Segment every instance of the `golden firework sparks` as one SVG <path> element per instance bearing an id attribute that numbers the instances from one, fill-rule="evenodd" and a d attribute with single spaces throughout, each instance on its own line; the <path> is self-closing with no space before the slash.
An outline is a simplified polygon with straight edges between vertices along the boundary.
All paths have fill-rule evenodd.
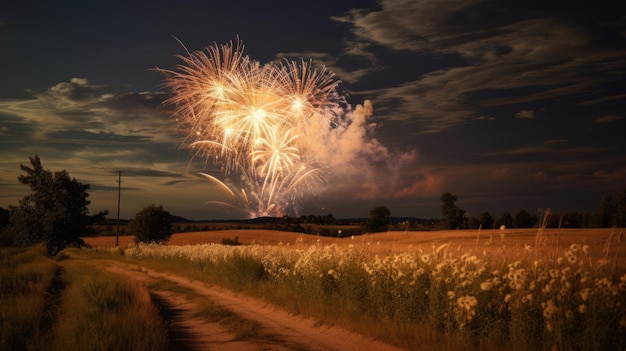
<path id="1" fill-rule="evenodd" d="M 175 107 L 175 115 L 181 129 L 188 133 L 184 143 L 195 150 L 195 155 L 211 159 L 220 164 L 225 175 L 240 175 L 242 191 L 233 190 L 215 177 L 202 174 L 213 183 L 220 183 L 217 189 L 222 189 L 230 201 L 236 193 L 240 204 L 252 216 L 281 216 L 289 206 L 297 206 L 298 201 L 325 182 L 326 166 L 323 160 L 316 159 L 316 140 L 324 140 L 317 134 L 325 131 L 316 124 L 323 123 L 326 132 L 332 128 L 332 121 L 338 117 L 343 97 L 336 91 L 340 82 L 334 79 L 332 73 L 323 68 L 319 70 L 312 69 L 311 61 L 286 61 L 263 65 L 243 55 L 244 46 L 240 40 L 222 45 L 214 44 L 203 51 L 187 52 L 186 56 L 177 56 L 182 61 L 171 70 L 159 70 L 165 74 L 164 86 L 171 90 L 172 96 L 166 101 Z"/>

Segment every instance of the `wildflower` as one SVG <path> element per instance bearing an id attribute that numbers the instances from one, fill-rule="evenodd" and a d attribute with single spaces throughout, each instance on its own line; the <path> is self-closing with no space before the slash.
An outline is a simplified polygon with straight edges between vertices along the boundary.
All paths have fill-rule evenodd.
<path id="1" fill-rule="evenodd" d="M 589 248 L 589 245 L 584 245 L 583 244 L 582 249 L 585 254 L 588 254 L 590 246 Z"/>
<path id="2" fill-rule="evenodd" d="M 507 303 L 509 302 L 512 296 L 511 294 L 507 294 L 504 299 L 504 302 Z"/>
<path id="3" fill-rule="evenodd" d="M 466 295 L 461 297 L 457 300 L 457 305 L 461 308 L 466 310 L 469 311 L 474 307 L 476 306 L 478 302 L 476 298 L 472 296 Z"/>
<path id="4" fill-rule="evenodd" d="M 567 260 L 569 264 L 575 264 L 577 261 L 577 257 L 573 255 L 571 255 L 567 257 Z"/>
<path id="5" fill-rule="evenodd" d="M 480 289 L 484 291 L 488 291 L 492 289 L 493 285 L 492 282 L 488 281 L 487 281 L 480 283 Z"/>
<path id="6" fill-rule="evenodd" d="M 423 254 L 425 255 L 420 256 L 421 261 L 425 264 L 428 264 L 430 261 L 430 256 L 427 254 Z"/>
<path id="7" fill-rule="evenodd" d="M 547 319 L 551 319 L 559 310 L 559 309 L 554 303 L 552 299 L 551 299 L 546 302 L 548 303 L 542 303 L 543 313 L 544 317 Z"/>
<path id="8" fill-rule="evenodd" d="M 580 293 L 581 298 L 583 301 L 587 301 L 588 300 L 591 293 L 591 288 L 584 288 Z"/>
<path id="9" fill-rule="evenodd" d="M 584 304 L 580 304 L 578 308 L 579 312 L 583 314 L 586 313 L 587 310 L 587 306 Z"/>
<path id="10" fill-rule="evenodd" d="M 455 297 L 455 293 L 453 291 L 449 291 L 448 290 L 447 295 L 449 299 L 453 299 Z"/>

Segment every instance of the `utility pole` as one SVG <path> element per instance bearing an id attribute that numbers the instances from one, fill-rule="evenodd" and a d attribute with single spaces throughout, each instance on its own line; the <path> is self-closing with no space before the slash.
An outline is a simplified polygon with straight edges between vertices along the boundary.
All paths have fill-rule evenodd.
<path id="1" fill-rule="evenodd" d="M 118 181 L 117 179 L 118 185 L 118 199 L 117 218 L 117 222 L 116 243 L 116 247 L 120 246 L 119 245 L 119 237 L 120 217 L 120 209 L 121 189 L 121 173 L 124 171 L 117 171 L 118 175 Z"/>

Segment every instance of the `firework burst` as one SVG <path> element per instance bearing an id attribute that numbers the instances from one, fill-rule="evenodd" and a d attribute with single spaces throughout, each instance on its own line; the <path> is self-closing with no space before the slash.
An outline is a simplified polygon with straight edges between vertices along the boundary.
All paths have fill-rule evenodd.
<path id="1" fill-rule="evenodd" d="M 324 68 L 316 70 L 306 61 L 288 61 L 263 65 L 243 55 L 243 43 L 239 40 L 222 45 L 214 44 L 203 51 L 187 52 L 185 56 L 179 55 L 180 63 L 170 70 L 158 70 L 165 74 L 164 86 L 171 90 L 172 96 L 167 102 L 175 107 L 174 115 L 180 128 L 187 134 L 183 144 L 193 149 L 194 156 L 202 157 L 221 165 L 225 178 L 237 180 L 237 184 L 228 185 L 214 176 L 203 173 L 205 177 L 219 189 L 225 200 L 212 200 L 207 203 L 246 208 L 250 216 L 279 216 L 285 214 L 287 208 L 296 207 L 301 199 L 326 181 L 327 164 L 318 157 L 316 149 L 323 140 L 323 133 L 328 133 L 341 112 L 344 101 L 337 89 L 340 82 L 334 79 L 333 74 Z"/>

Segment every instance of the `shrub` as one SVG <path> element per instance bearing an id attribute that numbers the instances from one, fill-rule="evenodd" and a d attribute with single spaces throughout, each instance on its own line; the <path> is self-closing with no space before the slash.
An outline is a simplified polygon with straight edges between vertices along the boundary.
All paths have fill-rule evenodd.
<path id="1" fill-rule="evenodd" d="M 136 214 L 135 218 L 130 223 L 130 228 L 135 237 L 135 242 L 158 243 L 162 243 L 168 241 L 172 234 L 171 214 L 161 206 L 149 205 Z"/>

